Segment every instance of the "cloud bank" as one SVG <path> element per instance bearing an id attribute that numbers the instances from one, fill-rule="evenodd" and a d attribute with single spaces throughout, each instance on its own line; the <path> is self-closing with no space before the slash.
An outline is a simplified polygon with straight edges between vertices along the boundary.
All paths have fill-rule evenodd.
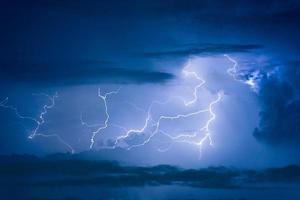
<path id="1" fill-rule="evenodd" d="M 260 90 L 258 96 L 260 101 L 261 109 L 259 114 L 260 118 L 259 126 L 254 131 L 254 136 L 260 141 L 271 144 L 284 145 L 288 145 L 292 144 L 297 145 L 300 143 L 300 71 L 300 62 L 291 62 L 282 66 L 278 66 L 270 73 L 264 73 L 259 83 Z"/>

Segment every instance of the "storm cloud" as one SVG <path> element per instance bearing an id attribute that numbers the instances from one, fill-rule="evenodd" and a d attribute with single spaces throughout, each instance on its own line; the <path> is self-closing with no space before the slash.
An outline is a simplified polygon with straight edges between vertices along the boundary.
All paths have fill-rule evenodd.
<path id="1" fill-rule="evenodd" d="M 264 75 L 260 83 L 259 99 L 261 104 L 260 119 L 259 125 L 254 132 L 254 136 L 259 140 L 270 144 L 281 145 L 300 144 L 300 86 L 299 82 L 300 72 L 300 62 L 292 62 L 276 68 L 273 73 Z"/>
<path id="2" fill-rule="evenodd" d="M 134 69 L 111 66 L 110 62 L 105 62 L 100 62 L 71 63 L 63 63 L 49 65 L 49 64 L 41 65 L 43 64 L 2 64 L 0 67 L 0 74 L 1 80 L 12 81 L 15 83 L 39 84 L 48 85 L 79 85 L 88 84 L 111 83 L 162 83 L 174 78 L 173 74 L 164 72 L 156 71 Z"/>
<path id="3" fill-rule="evenodd" d="M 227 53 L 244 53 L 249 52 L 252 50 L 257 50 L 262 48 L 262 46 L 261 45 L 251 44 L 191 44 L 189 45 L 185 45 L 185 47 L 181 47 L 177 49 L 173 50 L 164 51 L 150 52 L 145 52 L 140 54 L 143 56 L 152 58 L 163 57 L 184 57 L 192 55 L 202 55 L 206 56 L 222 54 Z"/>

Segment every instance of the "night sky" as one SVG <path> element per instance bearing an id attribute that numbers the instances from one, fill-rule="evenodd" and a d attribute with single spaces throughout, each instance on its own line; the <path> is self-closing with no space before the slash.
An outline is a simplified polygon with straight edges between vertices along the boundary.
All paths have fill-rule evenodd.
<path id="1" fill-rule="evenodd" d="M 69 152 L 76 154 L 92 152 L 95 159 L 115 160 L 126 163 L 141 165 L 168 164 L 190 167 L 218 165 L 255 168 L 286 165 L 292 163 L 300 164 L 300 127 L 300 3 L 296 0 L 275 1 L 241 0 L 216 1 L 206 0 L 197 1 L 189 0 L 98 1 L 68 0 L 57 1 L 47 0 L 31 0 L 25 1 L 1 0 L 0 12 L 0 154 L 23 154 L 44 155 Z M 177 116 L 178 119 L 161 119 L 163 116 Z M 200 110 L 205 110 L 194 115 L 188 115 Z"/>

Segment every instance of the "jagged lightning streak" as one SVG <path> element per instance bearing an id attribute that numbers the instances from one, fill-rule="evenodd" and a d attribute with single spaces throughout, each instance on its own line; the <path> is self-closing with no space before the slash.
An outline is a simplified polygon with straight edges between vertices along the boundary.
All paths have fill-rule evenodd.
<path id="1" fill-rule="evenodd" d="M 227 69 L 227 73 L 231 76 L 232 76 L 234 80 L 238 81 L 238 79 L 236 77 L 237 69 L 237 65 L 238 65 L 237 61 L 230 57 L 229 55 L 225 54 L 224 55 L 227 59 L 233 63 L 233 66 Z"/>
<path id="2" fill-rule="evenodd" d="M 199 128 L 198 132 L 204 131 L 206 136 L 204 139 L 208 138 L 210 142 L 210 145 L 212 145 L 212 141 L 210 135 L 210 130 L 209 128 L 212 122 L 216 119 L 216 115 L 213 110 L 213 106 L 218 103 L 221 99 L 223 95 L 223 93 L 222 91 L 218 93 L 217 99 L 216 99 L 210 103 L 208 109 L 204 110 L 197 111 L 200 112 L 209 112 L 210 116 L 210 117 L 203 127 Z M 175 136 L 171 136 L 168 134 L 169 137 L 173 139 L 178 139 L 186 137 L 194 137 L 197 135 L 191 135 L 183 134 Z M 202 139 L 199 143 L 196 142 L 193 144 L 200 145 L 203 143 Z M 178 116 L 182 117 L 181 116 L 185 117 L 188 115 L 178 115 Z M 194 114 L 198 114 L 196 113 L 191 113 L 190 115 Z M 175 118 L 170 118 L 173 119 Z"/>
<path id="3" fill-rule="evenodd" d="M 187 101 L 181 97 L 175 96 L 171 97 L 171 98 L 164 102 L 157 101 L 153 101 L 150 105 L 147 111 L 147 116 L 145 120 L 144 124 L 141 128 L 135 129 L 129 129 L 122 126 L 110 123 L 108 126 L 109 117 L 109 113 L 108 113 L 106 97 L 110 94 L 117 94 L 119 91 L 114 91 L 106 94 L 103 96 L 100 92 L 100 88 L 98 91 L 98 96 L 103 100 L 105 108 L 106 118 L 104 124 L 87 124 L 82 118 L 82 114 L 80 117 L 81 122 L 83 126 L 90 128 L 99 127 L 97 130 L 93 131 L 93 135 L 92 135 L 90 148 L 92 148 L 95 141 L 95 137 L 100 131 L 105 129 L 109 126 L 114 126 L 119 128 L 126 132 L 125 134 L 117 137 L 112 147 L 106 147 L 113 149 L 117 147 L 121 140 L 125 140 L 133 135 L 138 135 L 146 132 L 146 129 L 150 128 L 154 128 L 155 130 L 151 132 L 150 137 L 140 144 L 134 145 L 130 145 L 127 149 L 129 150 L 136 147 L 144 145 L 150 141 L 159 131 L 160 123 L 163 120 L 172 120 L 181 118 L 185 118 L 205 112 L 208 112 L 208 109 L 202 110 L 198 110 L 194 112 L 186 114 L 181 114 L 174 116 L 160 116 L 158 121 L 154 121 L 151 114 L 153 106 L 158 104 L 160 105 L 164 105 L 176 99 L 183 101 L 184 106 L 188 106 L 193 104 L 198 101 L 198 92 L 201 87 L 206 83 L 196 72 L 188 70 L 192 60 L 189 59 L 187 65 L 183 68 L 182 72 L 186 77 L 191 76 L 200 82 L 200 83 L 195 86 L 193 90 L 193 100 Z M 144 111 L 138 107 L 131 103 L 128 103 L 132 106 L 139 110 Z"/>
<path id="4" fill-rule="evenodd" d="M 35 123 L 36 125 L 32 132 L 31 133 L 28 137 L 28 139 L 33 139 L 37 136 L 45 137 L 46 138 L 50 137 L 54 137 L 71 151 L 71 153 L 74 153 L 75 152 L 72 146 L 65 141 L 57 134 L 45 134 L 39 133 L 39 130 L 40 128 L 45 122 L 44 116 L 48 113 L 48 110 L 53 108 L 55 105 L 55 99 L 59 97 L 58 96 L 57 92 L 52 96 L 43 93 L 39 94 L 33 94 L 36 95 L 41 95 L 46 97 L 52 102 L 49 104 L 45 104 L 38 118 L 35 118 L 27 116 L 20 114 L 17 108 L 13 106 L 8 104 L 8 97 L 7 97 L 2 101 L 0 103 L 0 107 L 1 107 L 12 110 L 16 115 L 18 118 L 23 119 L 29 120 Z"/>
<path id="5" fill-rule="evenodd" d="M 189 101 L 184 100 L 185 107 L 186 106 L 188 106 L 193 104 L 198 101 L 198 90 L 205 84 L 205 80 L 204 80 L 201 78 L 200 77 L 197 73 L 193 71 L 189 71 L 187 68 L 191 65 L 191 59 L 189 59 L 188 62 L 187 66 L 183 68 L 182 72 L 185 76 L 189 76 L 189 75 L 193 76 L 199 81 L 201 82 L 195 87 L 194 86 L 193 95 L 193 99 Z"/>
<path id="6" fill-rule="evenodd" d="M 43 94 L 38 94 L 36 95 L 41 95 L 47 97 L 51 102 L 51 104 L 47 105 L 47 104 L 43 106 L 42 112 L 40 114 L 38 120 L 35 120 L 35 121 L 37 124 L 36 128 L 33 130 L 32 135 L 31 133 L 28 137 L 29 139 L 33 139 L 37 134 L 38 131 L 42 124 L 43 125 L 45 122 L 44 115 L 47 114 L 48 110 L 53 108 L 55 105 L 55 98 L 59 98 L 58 97 L 57 91 L 53 96 L 49 96 L 49 95 L 42 93 Z"/>
<path id="7" fill-rule="evenodd" d="M 160 132 L 161 132 L 174 142 L 181 142 L 193 144 L 201 147 L 203 143 L 207 140 L 209 140 L 209 144 L 212 145 L 212 141 L 209 128 L 210 124 L 215 120 L 216 116 L 212 109 L 214 104 L 218 103 L 221 99 L 222 95 L 222 92 L 220 92 L 217 99 L 210 103 L 208 109 L 201 109 L 185 114 L 178 114 L 173 116 L 169 116 L 161 115 L 157 121 L 151 126 L 154 127 L 154 131 L 152 131 L 149 137 L 140 144 L 129 145 L 128 150 L 138 147 L 142 146 L 150 142 L 153 137 Z M 183 134 L 175 136 L 172 136 L 160 130 L 161 121 L 166 120 L 173 120 L 183 118 L 187 118 L 202 113 L 206 113 L 204 112 L 209 112 L 211 116 L 210 119 L 206 122 L 205 126 L 200 128 L 193 135 L 189 134 Z M 159 104 L 163 105 L 168 103 L 175 98 L 172 98 L 165 102 L 155 101 L 151 103 L 147 113 L 147 117 L 144 124 L 142 128 L 138 129 L 131 129 L 124 135 L 117 137 L 114 144 L 112 148 L 116 148 L 120 141 L 129 138 L 133 134 L 137 134 L 144 133 L 149 126 L 149 122 L 152 120 L 151 115 L 151 110 L 154 104 Z M 195 71 L 191 71 L 187 70 L 187 69 L 190 64 L 190 60 L 187 66 L 181 72 L 186 76 L 191 75 L 201 82 L 197 85 L 196 85 L 193 91 L 193 99 L 189 101 L 184 100 L 181 96 L 179 99 L 183 101 L 184 106 L 188 106 L 197 102 L 198 100 L 198 90 L 206 83 Z M 189 141 L 185 138 L 194 138 L 198 136 L 201 131 L 205 131 L 205 136 L 199 141 Z M 178 96 L 174 97 L 178 99 Z"/>
<path id="8" fill-rule="evenodd" d="M 187 65 L 183 68 L 182 73 L 186 76 L 192 76 L 196 78 L 196 79 L 201 82 L 194 87 L 193 92 L 193 99 L 189 101 L 187 101 L 181 97 L 175 96 L 171 98 L 164 102 L 154 101 L 151 103 L 148 109 L 147 116 L 144 125 L 139 129 L 130 129 L 125 133 L 127 134 L 117 137 L 117 138 L 112 148 L 116 148 L 119 141 L 123 140 L 129 137 L 133 134 L 139 134 L 144 133 L 147 128 L 149 127 L 149 123 L 154 120 L 151 117 L 151 111 L 154 105 L 158 104 L 163 105 L 164 105 L 172 101 L 177 98 L 183 101 L 184 105 L 187 106 L 191 105 L 198 101 L 198 91 L 205 83 L 206 82 L 202 79 L 200 77 L 197 73 L 193 71 L 189 71 L 188 69 L 191 64 L 191 60 L 189 58 Z M 144 145 L 150 141 L 152 137 L 153 137 L 158 133 L 160 122 L 163 118 L 163 116 L 162 115 L 154 127 L 156 127 L 155 131 L 150 134 L 150 137 L 142 143 L 137 145 L 133 145 L 127 148 L 129 150 L 132 148 Z M 200 110 L 194 113 L 190 113 L 190 115 L 189 114 L 185 117 L 195 115 L 205 111 Z M 179 118 L 184 116 L 179 115 L 177 116 L 170 117 L 170 119 L 173 118 Z"/>
<path id="9" fill-rule="evenodd" d="M 152 108 L 156 105 L 163 105 L 167 104 L 176 99 L 181 100 L 184 106 L 187 107 L 198 102 L 199 90 L 206 82 L 194 71 L 189 69 L 191 61 L 189 60 L 187 65 L 183 68 L 182 72 L 185 77 L 191 76 L 200 82 L 193 88 L 193 98 L 188 101 L 183 98 L 184 97 L 174 96 L 166 101 L 162 102 L 158 101 L 153 101 L 148 108 L 147 112 L 138 107 L 137 109 L 147 113 L 146 118 L 143 125 L 139 128 L 132 129 L 117 125 L 121 129 L 126 133 L 117 137 L 114 142 L 112 146 L 102 147 L 105 148 L 114 149 L 121 146 L 120 145 L 121 142 L 131 138 L 133 136 L 137 136 L 141 134 L 147 132 L 151 132 L 141 143 L 129 145 L 126 141 L 127 150 L 134 148 L 143 146 L 150 142 L 159 132 L 166 136 L 171 140 L 170 146 L 174 143 L 186 143 L 198 146 L 201 154 L 201 150 L 204 142 L 208 141 L 209 145 L 213 145 L 210 128 L 211 124 L 216 118 L 216 114 L 213 110 L 214 106 L 221 101 L 224 92 L 219 92 L 216 99 L 209 103 L 208 107 L 204 109 L 198 109 L 194 111 L 182 114 L 182 113 L 174 115 L 166 116 L 168 115 L 160 115 L 155 121 L 152 117 Z M 191 117 L 203 113 L 209 113 L 210 117 L 205 123 L 203 127 L 199 127 L 193 134 L 181 134 L 173 136 L 160 129 L 162 121 L 174 120 Z M 91 141 L 91 146 L 94 142 L 95 135 L 100 131 L 107 128 L 109 126 L 115 125 L 111 123 L 108 126 L 109 114 L 107 108 L 106 99 L 106 95 L 102 96 L 98 91 L 98 95 L 102 98 L 104 102 L 106 110 L 106 119 L 104 125 L 94 124 L 88 124 L 81 119 L 82 124 L 90 128 L 100 126 L 97 130 L 93 132 L 94 134 Z M 232 76 L 235 76 L 237 62 L 235 65 L 227 70 L 227 73 Z M 132 107 L 136 107 L 133 103 Z M 115 95 L 118 92 L 114 92 Z"/>
<path id="10" fill-rule="evenodd" d="M 212 143 L 211 132 L 209 128 L 211 123 L 216 119 L 216 115 L 213 111 L 213 106 L 218 103 L 221 99 L 223 95 L 223 92 L 219 92 L 221 93 L 218 93 L 218 98 L 209 104 L 209 108 L 208 110 L 210 114 L 210 118 L 206 123 L 200 130 L 205 132 L 205 136 L 197 142 L 198 141 L 192 141 L 189 139 L 197 137 L 199 131 L 198 131 L 193 134 L 181 134 L 174 136 L 171 135 L 165 132 L 166 131 L 159 130 L 161 133 L 171 139 L 171 142 L 182 142 L 192 144 L 199 146 L 200 150 L 200 156 L 201 154 L 202 144 L 207 140 L 208 140 L 210 145 L 212 145 Z M 236 60 L 229 56 L 229 55 L 225 54 L 224 56 L 231 62 L 234 64 L 229 68 L 226 71 L 229 76 L 233 77 L 234 80 L 242 82 L 248 85 L 254 90 L 255 90 L 255 84 L 254 79 L 258 76 L 256 71 L 253 76 L 253 77 L 248 80 L 239 80 L 237 77 L 237 68 L 238 64 Z M 198 90 L 197 86 L 194 90 L 194 99 L 189 102 L 193 103 L 197 101 L 197 88 Z M 200 78 L 195 72 L 189 72 L 192 73 L 198 80 L 202 80 L 203 84 L 206 82 Z M 185 105 L 189 105 L 189 104 L 185 102 Z M 160 151 L 164 151 L 166 150 L 162 150 Z M 174 118 L 169 118 L 172 119 Z"/>
<path id="11" fill-rule="evenodd" d="M 227 54 L 223 55 L 231 62 L 233 63 L 233 66 L 227 70 L 227 72 L 234 80 L 247 85 L 251 87 L 249 88 L 253 89 L 251 90 L 257 93 L 259 89 L 256 81 L 260 79 L 260 75 L 258 70 L 254 71 L 255 72 L 250 73 L 250 75 L 246 80 L 241 78 L 239 78 L 237 77 L 238 69 L 237 71 L 238 62 L 234 59 L 228 55 Z"/>
<path id="12" fill-rule="evenodd" d="M 209 104 L 208 109 L 198 110 L 197 111 L 186 114 L 180 114 L 173 116 L 160 116 L 160 117 L 156 125 L 156 129 L 148 140 L 147 139 L 144 143 L 137 145 L 132 146 L 135 147 L 143 145 L 149 142 L 151 138 L 152 137 L 159 132 L 171 139 L 171 143 L 187 143 L 193 145 L 195 145 L 199 147 L 200 156 L 201 158 L 203 143 L 208 140 L 210 145 L 212 146 L 212 143 L 211 132 L 209 128 L 212 122 L 216 119 L 216 115 L 213 111 L 213 106 L 218 103 L 221 99 L 223 95 L 223 92 L 219 92 L 216 100 L 213 101 Z M 201 127 L 192 134 L 181 134 L 174 136 L 171 135 L 159 129 L 161 121 L 162 120 L 173 120 L 183 118 L 187 118 L 194 115 L 197 115 L 205 112 L 209 112 L 210 116 L 210 117 L 203 127 Z M 197 136 L 204 131 L 204 137 L 199 140 Z M 158 149 L 159 151 L 164 152 L 170 148 L 168 148 L 164 150 Z"/>
<path id="13" fill-rule="evenodd" d="M 166 120 L 173 120 L 183 118 L 187 118 L 192 116 L 197 115 L 201 113 L 203 113 L 209 111 L 205 109 L 203 110 L 197 110 L 197 111 L 185 114 L 178 114 L 173 116 L 169 116 L 161 115 L 157 121 L 154 126 L 155 128 L 151 135 L 143 142 L 139 144 L 132 145 L 128 148 L 129 150 L 133 148 L 142 146 L 150 142 L 151 139 L 158 133 L 160 129 L 159 128 L 161 124 L 161 121 Z"/>
<path id="14" fill-rule="evenodd" d="M 167 104 L 167 103 L 172 100 L 168 100 L 165 102 L 153 101 L 150 105 L 147 112 L 147 116 L 144 125 L 139 129 L 130 129 L 126 131 L 126 134 L 119 136 L 115 141 L 114 145 L 111 147 L 109 148 L 115 149 L 120 141 L 128 138 L 132 135 L 134 134 L 138 135 L 145 132 L 145 131 L 149 126 L 149 122 L 150 124 L 153 120 L 151 116 L 151 112 L 154 105 L 157 104 Z M 127 148 L 129 150 L 134 147 L 132 146 Z M 151 140 L 151 137 L 150 138 Z"/>
<path id="15" fill-rule="evenodd" d="M 109 148 L 113 148 L 119 147 L 120 142 L 125 140 L 133 136 L 148 132 L 150 133 L 141 143 L 130 145 L 126 142 L 127 148 L 128 150 L 145 145 L 151 141 L 159 132 L 166 136 L 171 140 L 170 144 L 177 142 L 186 143 L 198 146 L 201 152 L 202 145 L 207 140 L 211 146 L 213 144 L 211 136 L 210 124 L 216 119 L 216 115 L 213 109 L 214 105 L 220 102 L 223 94 L 219 92 L 216 99 L 209 103 L 208 109 L 199 109 L 192 112 L 167 116 L 168 115 L 160 115 L 157 120 L 152 118 L 152 108 L 156 105 L 165 105 L 176 99 L 182 100 L 183 105 L 187 107 L 198 102 L 199 91 L 206 82 L 194 71 L 188 68 L 191 64 L 190 58 L 187 65 L 183 68 L 182 72 L 185 77 L 192 77 L 200 82 L 193 88 L 193 98 L 188 101 L 182 97 L 174 96 L 164 102 L 157 101 L 153 101 L 150 105 L 147 112 L 131 103 L 128 103 L 136 109 L 146 113 L 146 118 L 144 123 L 141 128 L 127 128 L 117 124 L 109 122 L 110 116 L 108 109 L 107 100 L 110 95 L 118 94 L 120 89 L 102 94 L 100 88 L 98 88 L 98 97 L 103 101 L 105 110 L 105 118 L 104 123 L 98 124 L 90 124 L 84 121 L 81 113 L 80 120 L 82 125 L 94 130 L 90 139 L 90 144 L 89 148 L 92 149 L 94 145 L 96 136 L 105 129 L 111 126 L 117 127 L 126 133 L 117 137 L 114 142 Z M 201 113 L 209 113 L 210 117 L 206 122 L 204 126 L 199 128 L 192 133 L 184 133 L 174 136 L 160 129 L 162 121 L 174 120 L 191 117 Z M 27 119 L 35 122 L 36 126 L 28 138 L 32 139 L 37 136 L 48 137 L 55 137 L 62 143 L 70 149 L 72 153 L 74 152 L 73 148 L 67 143 L 57 134 L 42 134 L 38 132 L 40 128 L 45 122 L 44 116 L 47 114 L 48 110 L 55 106 L 55 98 L 58 98 L 57 93 L 53 96 L 42 94 L 50 99 L 51 103 L 43 106 L 43 109 L 38 118 L 34 118 L 21 115 L 16 108 L 8 104 L 8 98 L 7 98 L 0 102 L 0 106 L 13 110 L 18 117 L 22 119 Z M 233 66 L 227 69 L 227 73 L 236 80 L 237 68 L 237 62 L 229 56 L 225 54 L 224 56 L 234 64 Z M 202 136 L 200 140 L 198 136 Z"/>
<path id="16" fill-rule="evenodd" d="M 213 106 L 218 103 L 221 99 L 223 95 L 223 91 L 222 91 L 218 93 L 218 96 L 216 100 L 212 101 L 209 105 L 208 109 L 201 110 L 185 115 L 180 114 L 176 116 L 167 117 L 162 115 L 159 119 L 156 130 L 160 132 L 171 140 L 172 143 L 176 142 L 179 143 L 186 143 L 198 146 L 199 148 L 200 153 L 200 157 L 201 157 L 202 151 L 202 145 L 207 139 L 212 147 L 212 143 L 211 132 L 209 128 L 211 123 L 216 119 L 216 115 L 213 111 Z M 172 120 L 180 118 L 187 117 L 198 114 L 204 112 L 208 112 L 210 113 L 210 117 L 203 127 L 200 128 L 192 134 L 181 134 L 174 136 L 171 135 L 159 129 L 160 120 L 167 119 Z M 196 79 L 201 81 L 201 83 L 194 88 L 194 93 L 193 91 L 194 99 L 188 102 L 184 102 L 185 106 L 191 105 L 192 104 L 198 101 L 198 97 L 197 92 L 200 87 L 204 84 L 205 84 L 205 80 L 201 79 L 197 73 L 193 71 L 187 71 L 185 67 L 183 70 L 184 75 L 185 74 L 192 74 Z M 234 77 L 235 76 L 237 63 L 233 60 L 231 60 L 235 62 L 233 67 L 228 69 L 227 73 Z M 198 140 L 192 140 L 190 139 L 195 139 L 199 134 L 199 133 L 204 131 L 205 136 L 202 139 Z M 164 152 L 170 148 L 172 144 L 170 144 L 170 146 L 166 149 L 165 150 L 159 149 L 159 151 Z M 223 55 L 225 56 L 231 59 L 228 55 Z"/>
<path id="17" fill-rule="evenodd" d="M 89 128 L 98 127 L 95 131 L 92 131 L 92 136 L 90 140 L 91 143 L 90 144 L 89 148 L 92 149 L 94 145 L 95 141 L 95 139 L 96 135 L 100 133 L 100 132 L 108 127 L 108 124 L 110 117 L 108 110 L 107 102 L 107 98 L 111 95 L 118 94 L 121 88 L 118 89 L 113 91 L 108 92 L 103 95 L 101 93 L 101 88 L 98 88 L 98 97 L 103 101 L 104 105 L 106 118 L 105 119 L 104 124 L 100 125 L 101 124 L 89 124 L 82 120 L 82 114 L 80 119 L 82 124 L 83 125 L 89 127 Z"/>

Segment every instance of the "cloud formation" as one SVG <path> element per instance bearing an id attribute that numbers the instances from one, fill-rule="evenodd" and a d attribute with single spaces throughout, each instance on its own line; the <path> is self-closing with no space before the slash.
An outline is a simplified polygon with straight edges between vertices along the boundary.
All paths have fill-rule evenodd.
<path id="1" fill-rule="evenodd" d="M 262 48 L 262 46 L 261 45 L 253 44 L 190 44 L 192 45 L 187 45 L 183 47 L 173 50 L 150 52 L 145 52 L 141 53 L 142 56 L 147 57 L 153 58 L 164 57 L 181 57 L 193 55 L 212 55 L 228 53 L 242 53 L 249 52 L 252 50 L 256 50 Z"/>
<path id="2" fill-rule="evenodd" d="M 260 89 L 258 94 L 261 105 L 260 118 L 259 126 L 254 131 L 254 136 L 259 140 L 270 144 L 285 145 L 295 144 L 296 145 L 300 143 L 300 79 L 299 81 L 300 73 L 300 62 L 293 62 L 279 67 L 269 74 L 265 73 L 259 84 Z"/>
<path id="3" fill-rule="evenodd" d="M 92 63 L 88 62 L 87 63 L 59 64 L 55 65 L 51 64 L 42 65 L 28 64 L 2 64 L 0 67 L 0 74 L 1 80 L 23 83 L 32 84 L 55 85 L 72 85 L 87 84 L 110 83 L 162 83 L 174 78 L 174 74 L 159 71 L 141 70 L 127 68 L 115 67 L 111 66 L 108 62 Z"/>

